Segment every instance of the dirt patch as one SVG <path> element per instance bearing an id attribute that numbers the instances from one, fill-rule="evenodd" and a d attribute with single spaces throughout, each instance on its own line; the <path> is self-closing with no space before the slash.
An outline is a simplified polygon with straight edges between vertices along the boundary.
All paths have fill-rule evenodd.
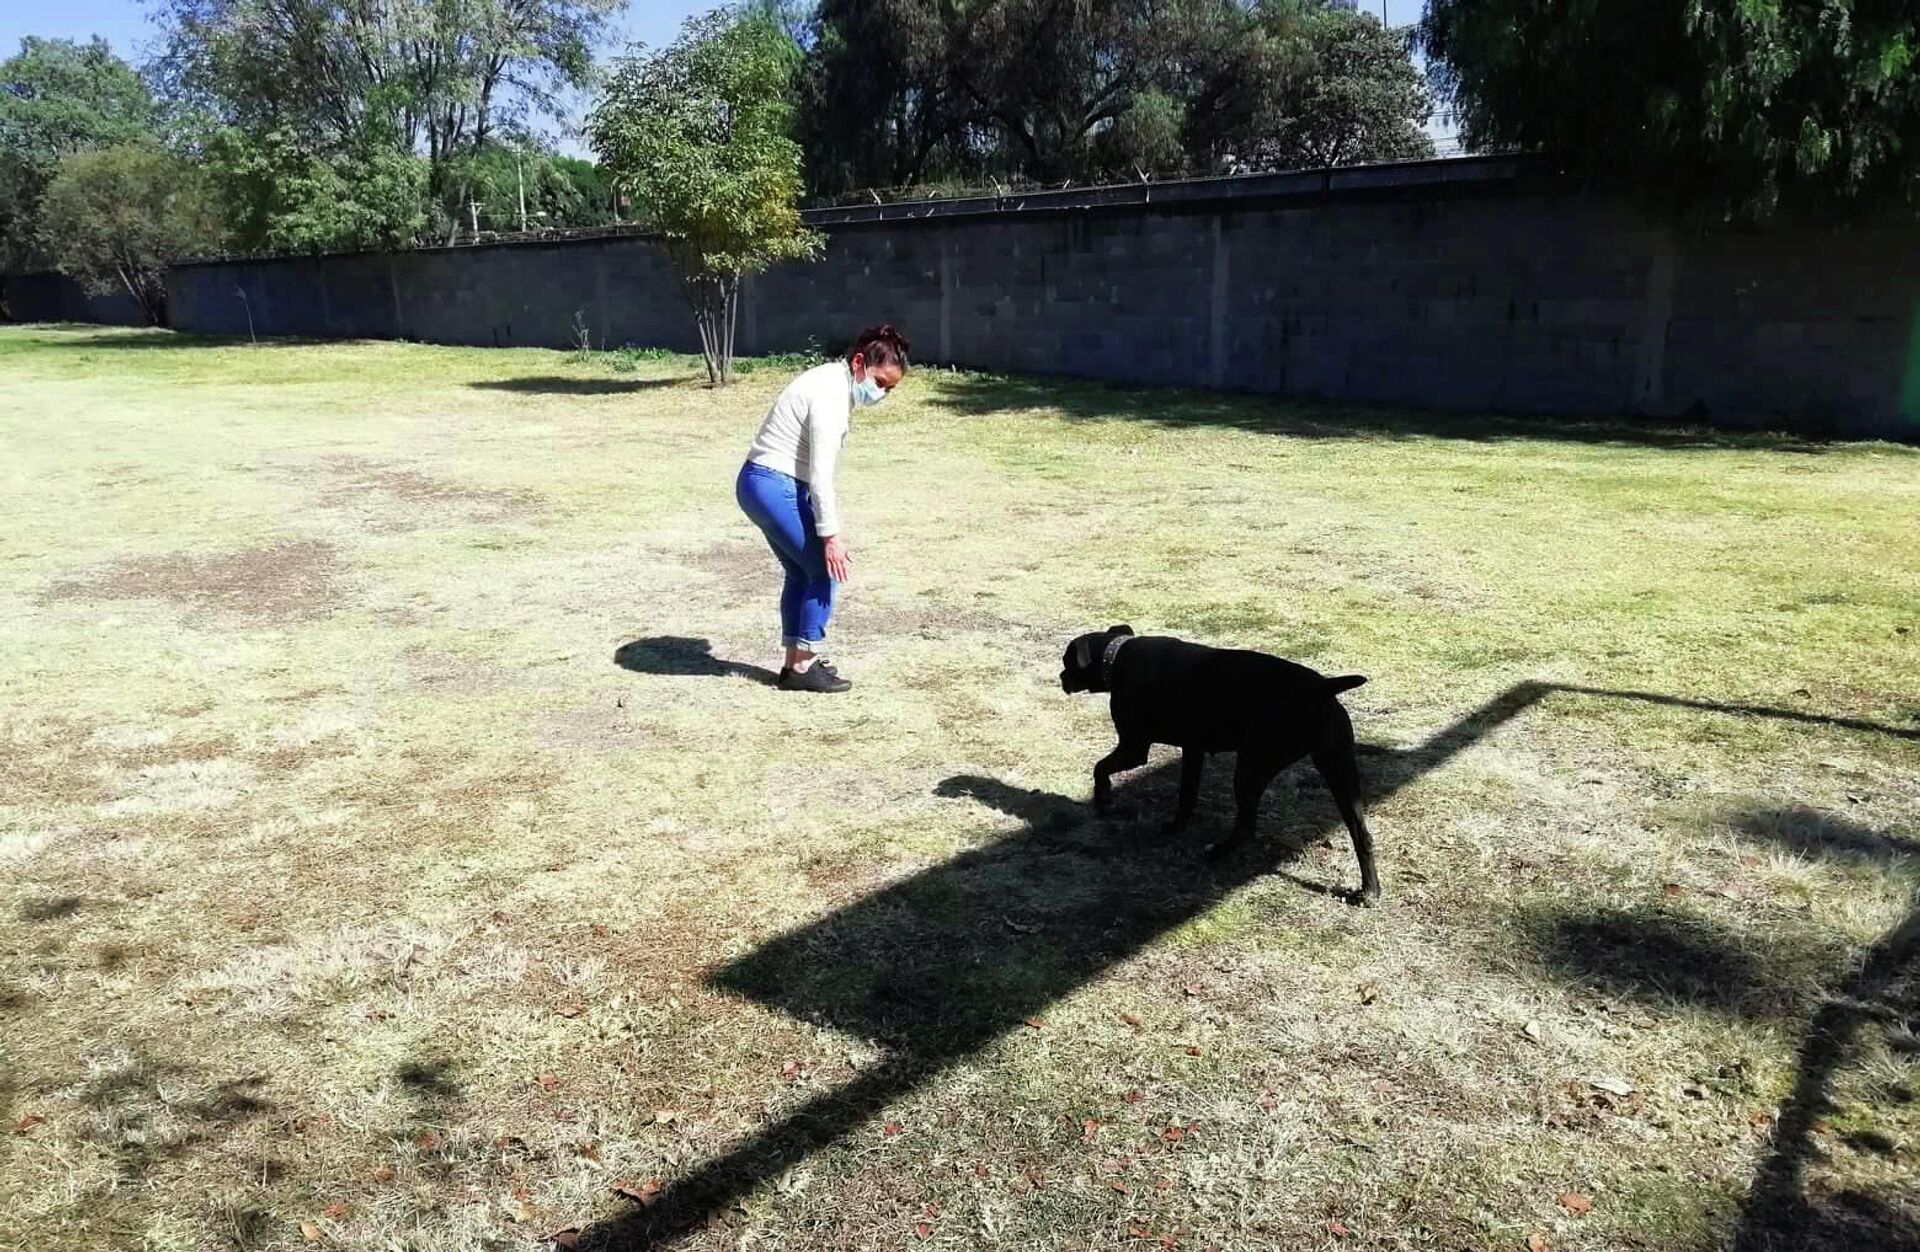
<path id="1" fill-rule="evenodd" d="M 730 603 L 739 604 L 759 598 L 777 602 L 783 577 L 780 566 L 765 543 L 757 540 L 740 539 L 725 541 L 702 549 L 672 554 L 669 559 L 711 577 Z"/>
<path id="2" fill-rule="evenodd" d="M 328 480 L 317 496 L 322 507 L 368 513 L 367 529 L 384 532 L 413 530 L 449 520 L 477 523 L 499 523 L 537 512 L 543 501 L 533 492 L 476 487 L 428 475 L 415 470 L 354 456 L 333 456 L 320 459 L 313 467 Z M 311 469 L 288 472 L 304 479 Z"/>
<path id="3" fill-rule="evenodd" d="M 65 601 L 162 600 L 259 624 L 322 617 L 337 603 L 336 575 L 339 564 L 335 548 L 319 541 L 302 540 L 208 556 L 176 555 L 130 558 L 110 563 L 87 576 L 55 582 L 41 597 L 43 603 Z"/>

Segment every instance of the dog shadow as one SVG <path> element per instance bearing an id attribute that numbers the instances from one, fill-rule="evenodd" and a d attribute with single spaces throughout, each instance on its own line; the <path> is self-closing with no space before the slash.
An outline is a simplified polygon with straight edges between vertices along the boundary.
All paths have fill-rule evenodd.
<path id="1" fill-rule="evenodd" d="M 777 673 L 760 666 L 718 658 L 713 654 L 711 642 L 702 638 L 663 636 L 637 639 L 621 645 L 614 654 L 614 663 L 622 669 L 643 674 L 691 677 L 744 677 L 764 685 L 775 685 L 779 679 Z"/>

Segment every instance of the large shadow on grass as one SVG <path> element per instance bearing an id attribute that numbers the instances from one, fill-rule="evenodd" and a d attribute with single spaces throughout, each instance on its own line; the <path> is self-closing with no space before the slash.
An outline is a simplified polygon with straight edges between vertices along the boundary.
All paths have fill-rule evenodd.
<path id="1" fill-rule="evenodd" d="M 1105 384 L 1068 379 L 980 374 L 943 375 L 927 401 L 931 406 L 968 417 L 1038 409 L 1062 413 L 1070 420 L 1137 420 L 1167 427 L 1206 426 L 1313 439 L 1430 437 L 1478 441 L 1527 440 L 1698 450 L 1763 448 L 1777 451 L 1816 452 L 1840 446 L 1840 442 L 1783 433 L 1706 428 L 1673 422 L 1616 418 L 1568 418 L 1427 410 L 1129 384 Z"/>
<path id="2" fill-rule="evenodd" d="M 562 376 L 525 376 L 503 379 L 477 381 L 466 384 L 469 388 L 528 395 L 587 396 L 634 394 L 684 385 L 688 379 L 627 379 L 581 378 Z"/>
<path id="3" fill-rule="evenodd" d="M 1689 1004 L 1749 1021 L 1804 1022 L 1790 1092 L 1780 1108 L 1772 1140 L 1737 1219 L 1730 1246 L 1734 1252 L 1920 1252 L 1920 1189 L 1900 1195 L 1812 1186 L 1808 1170 L 1835 1146 L 1824 1122 L 1840 1112 L 1833 1097 L 1837 1081 L 1867 1054 L 1876 1031 L 1893 1051 L 1920 1051 L 1920 901 L 1905 918 L 1861 955 L 1837 941 L 1757 946 L 1718 923 L 1679 907 L 1646 906 L 1530 915 L 1519 923 L 1546 966 L 1575 981 L 1664 1008 Z M 1735 821 L 1742 835 L 1753 843 L 1854 865 L 1892 866 L 1896 860 L 1920 857 L 1914 841 L 1803 806 L 1749 810 Z M 1844 1138 L 1848 1149 L 1895 1157 L 1904 1149 L 1869 1125 L 1883 1109 L 1874 1099 L 1857 1099 L 1848 1111 L 1857 1127 Z M 1920 1094 L 1882 1091 L 1879 1101 L 1908 1103 Z M 1824 985 L 1810 1000 L 1804 988 Z"/>
<path id="4" fill-rule="evenodd" d="M 166 351 L 254 346 L 262 349 L 338 345 L 354 341 L 301 336 L 266 337 L 250 340 L 244 336 L 212 335 L 174 331 L 159 327 L 143 329 L 123 328 L 103 329 L 92 323 L 56 323 L 37 325 L 33 329 L 62 331 L 62 339 L 35 346 L 35 351 Z"/>
<path id="5" fill-rule="evenodd" d="M 1210 864 L 1197 854 L 1207 826 L 1230 821 L 1221 785 L 1208 788 L 1194 835 L 1167 840 L 1143 834 L 1170 813 L 1177 787 L 1177 761 L 1131 775 L 1119 793 L 1120 807 L 1139 810 L 1142 820 L 1112 825 L 1093 819 L 1079 800 L 971 774 L 947 778 L 935 792 L 956 802 L 978 803 L 1018 821 L 1014 831 L 781 935 L 711 974 L 712 985 L 804 1020 L 855 1033 L 878 1044 L 881 1059 L 857 1079 L 818 1097 L 662 1191 L 655 1202 L 583 1231 L 582 1247 L 633 1249 L 664 1247 L 756 1186 L 845 1135 L 947 1067 L 962 1061 L 1256 878 L 1276 873 L 1324 894 L 1357 880 L 1357 869 L 1344 857 L 1346 884 L 1312 882 L 1287 868 L 1306 846 L 1345 831 L 1317 781 L 1306 787 L 1290 812 L 1284 784 L 1269 794 L 1262 836 L 1224 863 Z M 1435 771 L 1502 725 L 1551 695 L 1666 701 L 1654 693 L 1591 692 L 1544 683 L 1518 684 L 1412 749 L 1361 748 L 1368 796 L 1375 803 Z M 1638 940 L 1645 978 L 1665 977 L 1664 964 L 1718 951 L 1723 936 L 1683 931 Z M 1725 955 L 1719 966 L 1662 992 L 1683 995 L 1730 980 L 1732 1005 L 1767 992 L 1767 969 Z M 1559 937 L 1570 950 L 1617 929 L 1602 916 Z M 1728 716 L 1757 716 L 1784 711 L 1700 705 Z M 1389 850 L 1384 898 L 1391 909 L 1395 886 Z"/>

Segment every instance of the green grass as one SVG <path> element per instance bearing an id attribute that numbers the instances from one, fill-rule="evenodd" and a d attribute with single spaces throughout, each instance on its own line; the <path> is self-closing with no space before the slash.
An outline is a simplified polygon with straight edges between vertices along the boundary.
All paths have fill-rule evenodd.
<path id="1" fill-rule="evenodd" d="M 1604 422 L 1536 424 L 917 370 L 889 404 L 856 416 L 841 487 L 856 567 L 832 642 L 857 691 L 840 701 L 785 698 L 755 676 L 776 663 L 775 564 L 732 503 L 731 478 L 762 411 L 802 358 L 753 363 L 721 394 L 672 354 L 454 350 L 399 344 L 233 344 L 114 329 L 0 329 L 0 420 L 10 512 L 0 536 L 0 1133 L 0 1229 L 49 1246 L 507 1248 L 574 1225 L 599 1242 L 648 1247 L 647 1220 L 689 1221 L 684 1247 L 1510 1248 L 1913 1247 L 1920 1242 L 1914 911 L 1920 890 L 1920 452 Z M 1164 755 L 1122 792 L 1120 819 L 1088 818 L 1089 766 L 1112 742 L 1104 707 L 1059 693 L 1058 652 L 1073 633 L 1119 621 L 1372 676 L 1347 702 L 1362 736 L 1387 900 L 1371 913 L 1336 898 L 1357 876 L 1330 802 L 1307 768 L 1268 795 L 1259 849 L 1214 870 L 1193 849 L 1229 819 L 1225 763 L 1213 766 L 1191 842 L 1154 834 L 1173 799 Z M 613 1191 L 660 1180 L 647 1209 Z"/>

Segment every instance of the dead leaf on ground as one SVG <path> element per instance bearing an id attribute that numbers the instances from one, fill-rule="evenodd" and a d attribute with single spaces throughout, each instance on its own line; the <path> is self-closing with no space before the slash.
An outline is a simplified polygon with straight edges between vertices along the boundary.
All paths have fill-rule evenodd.
<path id="1" fill-rule="evenodd" d="M 597 938 L 607 938 L 610 934 L 610 929 L 606 924 L 595 923 L 590 926 L 590 930 L 593 936 Z"/>
<path id="2" fill-rule="evenodd" d="M 1111 1189 L 1120 1194 L 1131 1194 L 1130 1188 L 1123 1182 L 1117 1179 L 1111 1179 L 1105 1184 Z"/>
<path id="3" fill-rule="evenodd" d="M 1525 1037 L 1536 1043 L 1541 1041 L 1543 1033 L 1538 1021 L 1529 1021 L 1522 1027 L 1522 1032 Z"/>
<path id="4" fill-rule="evenodd" d="M 1172 1143 L 1182 1140 L 1187 1135 L 1187 1128 L 1180 1126 L 1169 1126 L 1163 1130 L 1161 1137 L 1167 1142 Z"/>
<path id="5" fill-rule="evenodd" d="M 1590 1085 L 1595 1089 L 1617 1097 L 1625 1097 L 1633 1094 L 1636 1089 L 1632 1083 L 1620 1078 L 1603 1076 L 1588 1079 Z"/>
<path id="6" fill-rule="evenodd" d="M 1129 1012 L 1124 1012 L 1120 1015 L 1122 1021 L 1126 1024 L 1136 1029 L 1143 1029 L 1143 1024 L 1142 1019 L 1136 1014 Z"/>
<path id="7" fill-rule="evenodd" d="M 918 1238 L 922 1240 L 926 1240 L 932 1236 L 934 1229 L 930 1223 L 922 1222 L 915 1226 L 915 1233 Z"/>
<path id="8" fill-rule="evenodd" d="M 19 1119 L 13 1128 L 13 1133 L 17 1135 L 26 1135 L 36 1127 L 45 1123 L 46 1119 L 42 1115 L 32 1114 L 26 1114 Z"/>
<path id="9" fill-rule="evenodd" d="M 1545 1234 L 1540 1232 L 1534 1232 L 1527 1237 L 1526 1246 L 1529 1252 L 1548 1252 L 1549 1244 Z"/>
<path id="10" fill-rule="evenodd" d="M 1377 981 L 1370 980 L 1359 985 L 1355 992 L 1363 1005 L 1372 1004 L 1380 995 L 1381 989 Z"/>
<path id="11" fill-rule="evenodd" d="M 671 1124 L 682 1116 L 680 1111 L 672 1109 L 655 1109 L 655 1123 L 661 1125 Z"/>
<path id="12" fill-rule="evenodd" d="M 323 1209 L 323 1216 L 329 1219 L 338 1220 L 349 1216 L 352 1210 L 351 1205 L 345 1202 L 336 1202 Z"/>
<path id="13" fill-rule="evenodd" d="M 1203 1055 L 1202 1049 L 1197 1045 L 1187 1045 L 1184 1050 L 1187 1055 L 1195 1057 L 1199 1057 Z"/>
<path id="14" fill-rule="evenodd" d="M 1041 1030 L 1044 1026 L 1043 1020 L 1037 1017 L 1028 1017 L 1023 1020 L 1025 1025 L 1034 1030 Z"/>
<path id="15" fill-rule="evenodd" d="M 1351 1233 L 1349 1228 L 1340 1219 L 1330 1219 L 1325 1224 L 1325 1229 L 1336 1238 L 1345 1238 Z"/>
<path id="16" fill-rule="evenodd" d="M 589 1140 L 578 1144 L 576 1150 L 579 1156 L 586 1160 L 598 1162 L 601 1158 L 601 1153 L 598 1143 Z"/>
<path id="17" fill-rule="evenodd" d="M 566 1004 L 556 1008 L 555 1012 L 557 1016 L 570 1019 L 580 1017 L 584 1011 L 584 1006 L 577 1004 Z"/>
<path id="18" fill-rule="evenodd" d="M 1122 1096 L 1124 1102 L 1130 1104 L 1136 1104 L 1143 1098 L 1141 1092 L 1137 1089 L 1131 1089 Z"/>
<path id="19" fill-rule="evenodd" d="M 887 1137 L 896 1137 L 902 1133 L 903 1127 L 898 1122 L 888 1122 L 883 1127 L 883 1135 Z"/>
<path id="20" fill-rule="evenodd" d="M 382 1184 L 392 1182 L 395 1177 L 395 1170 L 390 1165 L 381 1165 L 374 1170 L 372 1176 L 374 1182 Z"/>
<path id="21" fill-rule="evenodd" d="M 1591 1211 L 1593 1207 L 1593 1200 L 1585 1194 L 1577 1193 L 1567 1193 L 1558 1196 L 1558 1202 L 1562 1208 L 1575 1215 L 1583 1215 Z"/>
<path id="22" fill-rule="evenodd" d="M 310 1242 L 317 1242 L 322 1240 L 324 1236 L 319 1227 L 310 1221 L 302 1220 L 299 1224 L 300 1231 L 304 1239 Z"/>
<path id="23" fill-rule="evenodd" d="M 1097 1119 L 1089 1118 L 1083 1121 L 1081 1141 L 1086 1144 L 1093 1143 L 1103 1123 Z"/>
<path id="24" fill-rule="evenodd" d="M 662 1185 L 659 1179 L 653 1178 L 638 1184 L 623 1179 L 615 1183 L 612 1189 L 614 1194 L 644 1206 L 650 1206 L 657 1201 Z"/>
<path id="25" fill-rule="evenodd" d="M 554 1073 L 542 1073 L 535 1080 L 542 1090 L 551 1092 L 558 1087 L 560 1079 Z"/>
<path id="26" fill-rule="evenodd" d="M 433 1131 L 428 1131 L 421 1134 L 416 1141 L 418 1149 L 423 1152 L 432 1152 L 439 1146 L 440 1139 Z"/>

